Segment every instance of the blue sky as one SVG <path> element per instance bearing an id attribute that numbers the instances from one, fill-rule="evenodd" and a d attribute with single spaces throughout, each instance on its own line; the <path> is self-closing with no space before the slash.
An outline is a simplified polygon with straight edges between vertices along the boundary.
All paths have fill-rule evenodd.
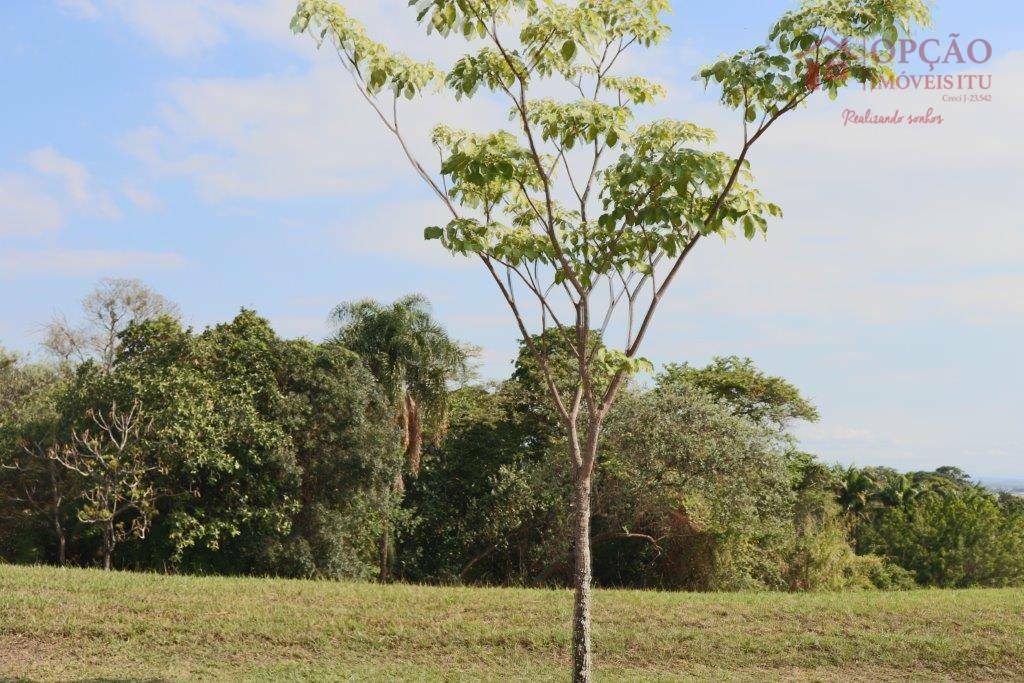
<path id="1" fill-rule="evenodd" d="M 334 63 L 288 32 L 291 0 L 9 0 L 0 5 L 0 78 L 6 96 L 0 120 L 0 344 L 27 352 L 37 347 L 39 325 L 57 311 L 70 312 L 99 276 L 138 276 L 180 305 L 188 321 L 199 326 L 230 317 L 242 306 L 256 308 L 284 334 L 322 337 L 332 305 L 361 296 L 388 300 L 414 290 L 431 297 L 437 314 L 456 336 L 483 347 L 482 372 L 491 378 L 507 375 L 517 336 L 496 291 L 475 263 L 454 261 L 419 237 L 441 215 Z M 1019 123 L 1024 117 L 1024 11 L 1016 1 L 936 2 L 934 26 L 926 32 L 948 45 L 951 32 L 964 44 L 981 37 L 995 48 L 988 63 L 938 69 L 992 75 L 991 102 L 947 103 L 937 92 L 850 93 L 834 103 L 823 98 L 779 126 L 752 157 L 761 185 L 788 213 L 762 242 L 707 243 L 696 253 L 653 329 L 646 353 L 654 362 L 705 361 L 715 354 L 742 354 L 797 383 L 821 407 L 822 421 L 801 431 L 805 446 L 828 459 L 911 468 L 956 464 L 979 476 L 1024 476 L 1024 360 L 1024 224 L 1017 206 L 1024 179 Z M 718 128 L 728 150 L 738 127 L 689 76 L 717 54 L 756 44 L 789 2 L 696 1 L 675 3 L 672 38 L 653 53 L 627 64 L 668 84 L 671 96 L 655 112 Z M 347 3 L 375 34 L 443 63 L 453 52 L 421 34 L 401 0 Z M 922 113 L 931 107 L 945 119 L 941 126 L 843 126 L 843 110 Z M 439 120 L 471 125 L 487 120 L 488 104 L 476 109 L 429 101 L 407 129 L 420 138 Z M 900 67 L 910 74 L 930 74 L 927 64 L 914 59 Z"/>

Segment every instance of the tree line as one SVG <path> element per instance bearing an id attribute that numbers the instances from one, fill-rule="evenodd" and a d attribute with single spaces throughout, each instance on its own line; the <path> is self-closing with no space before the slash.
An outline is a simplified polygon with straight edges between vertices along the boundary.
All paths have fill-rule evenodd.
<path id="1" fill-rule="evenodd" d="M 234 319 L 197 332 L 183 325 L 175 307 L 137 281 L 105 279 L 85 301 L 77 327 L 60 317 L 45 327 L 46 362 L 3 353 L 0 365 L 0 560 L 145 570 L 475 584 L 572 586 L 572 475 L 561 466 L 566 438 L 535 356 L 523 348 L 506 380 L 483 383 L 472 374 L 473 349 L 455 340 L 432 318 L 426 301 L 413 295 L 387 305 L 367 300 L 342 305 L 333 313 L 336 333 L 324 342 L 283 339 L 254 311 L 242 310 Z M 604 425 L 602 467 L 595 473 L 591 535 L 595 578 L 600 585 L 685 590 L 836 590 L 868 588 L 999 586 L 1024 584 L 1024 499 L 991 493 L 955 468 L 905 474 L 886 468 L 840 468 L 802 451 L 792 431 L 794 423 L 817 420 L 817 410 L 789 381 L 763 373 L 749 358 L 721 357 L 704 367 L 673 363 L 627 388 Z M 578 370 L 562 336 L 550 331 L 529 341 L 543 347 L 554 382 L 571 383 Z M 597 385 L 613 379 L 597 372 Z"/>

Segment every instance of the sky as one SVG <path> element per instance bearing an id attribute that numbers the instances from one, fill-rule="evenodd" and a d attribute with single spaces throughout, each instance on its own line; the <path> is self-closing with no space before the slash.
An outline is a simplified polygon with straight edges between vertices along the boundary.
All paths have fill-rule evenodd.
<path id="1" fill-rule="evenodd" d="M 3 0 L 0 8 L 0 307 L 0 345 L 35 353 L 42 323 L 59 312 L 71 314 L 99 277 L 138 277 L 181 306 L 186 321 L 200 328 L 251 307 L 270 319 L 280 334 L 318 339 L 329 333 L 328 312 L 338 302 L 368 297 L 389 301 L 411 291 L 425 294 L 453 336 L 482 347 L 481 374 L 491 379 L 508 376 L 518 333 L 488 275 L 473 261 L 450 258 L 438 244 L 422 242 L 422 229 L 444 217 L 331 55 L 289 32 L 293 0 Z M 805 448 L 831 461 L 914 469 L 956 464 L 977 477 L 1024 477 L 1024 224 L 1018 202 L 1024 187 L 1024 5 L 1008 0 L 938 0 L 933 25 L 915 38 L 933 40 L 923 57 L 947 56 L 954 33 L 963 54 L 973 40 L 992 45 L 991 57 L 975 42 L 976 63 L 931 65 L 912 49 L 896 71 L 909 76 L 977 74 L 992 77 L 989 89 L 939 91 L 913 86 L 888 92 L 849 91 L 834 102 L 822 96 L 772 129 L 750 157 L 762 190 L 787 211 L 762 241 L 709 240 L 696 250 L 657 318 L 643 353 L 655 363 L 706 363 L 713 355 L 749 355 L 766 371 L 789 378 L 820 407 L 821 421 L 798 430 Z M 716 56 L 761 43 L 773 20 L 792 5 L 784 0 L 690 0 L 673 4 L 670 40 L 622 66 L 666 84 L 670 95 L 648 115 L 687 119 L 719 130 L 723 150 L 735 150 L 740 122 L 691 76 Z M 462 45 L 423 35 L 404 0 L 352 1 L 345 4 L 375 38 L 447 65 Z M 405 133 L 420 146 L 436 122 L 484 130 L 505 108 L 490 100 L 465 106 L 432 96 L 409 110 Z M 942 123 L 857 124 L 845 113 L 923 115 L 930 110 Z"/>

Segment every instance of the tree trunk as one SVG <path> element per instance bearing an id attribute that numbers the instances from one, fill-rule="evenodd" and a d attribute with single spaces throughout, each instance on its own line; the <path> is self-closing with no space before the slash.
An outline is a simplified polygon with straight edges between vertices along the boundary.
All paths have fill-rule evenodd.
<path id="1" fill-rule="evenodd" d="M 62 526 L 60 513 L 63 496 L 58 483 L 57 472 L 57 466 L 52 458 L 48 460 L 48 471 L 51 490 L 52 501 L 51 510 L 51 517 L 58 543 L 58 564 L 63 567 L 66 563 L 66 536 Z"/>
<path id="2" fill-rule="evenodd" d="M 591 509 L 591 491 L 592 479 L 589 471 L 577 473 L 575 484 L 574 582 L 575 596 L 574 602 L 572 652 L 574 683 L 589 683 L 592 679 L 591 607 L 591 593 L 592 571 L 590 533 Z"/>
<path id="3" fill-rule="evenodd" d="M 379 571 L 378 580 L 382 583 L 386 583 L 390 577 L 390 567 L 391 551 L 390 536 L 391 532 L 390 525 L 386 519 L 385 521 L 380 543 Z M 393 494 L 401 495 L 405 489 L 403 476 L 401 468 L 396 474 L 391 487 Z"/>
<path id="4" fill-rule="evenodd" d="M 60 524 L 59 520 L 55 520 L 54 524 L 58 542 L 58 564 L 63 567 L 66 563 L 66 537 Z"/>
<path id="5" fill-rule="evenodd" d="M 379 565 L 378 581 L 381 583 L 387 583 L 389 576 L 389 532 L 388 525 L 385 523 L 380 542 Z"/>
<path id="6" fill-rule="evenodd" d="M 104 570 L 109 572 L 112 568 L 112 556 L 114 543 L 113 540 L 113 532 L 112 528 L 104 528 L 103 548 Z"/>
<path id="7" fill-rule="evenodd" d="M 422 425 L 418 405 L 411 395 L 407 393 L 405 397 L 405 404 L 404 411 L 405 415 L 404 422 L 406 426 L 405 445 L 405 454 L 410 473 L 413 478 L 418 477 L 421 463 L 423 436 Z"/>

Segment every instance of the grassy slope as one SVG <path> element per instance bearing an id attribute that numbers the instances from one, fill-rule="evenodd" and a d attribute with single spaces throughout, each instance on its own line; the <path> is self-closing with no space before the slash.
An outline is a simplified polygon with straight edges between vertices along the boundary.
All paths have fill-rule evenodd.
<path id="1" fill-rule="evenodd" d="M 327 679 L 420 680 L 486 679 L 561 680 L 566 672 L 570 594 L 560 591 L 413 587 L 244 579 L 175 577 L 0 565 L 0 678 L 60 679 L 79 678 Z M 708 595 L 603 591 L 595 597 L 595 634 L 601 680 L 924 680 L 1024 680 L 1024 591 L 988 591 L 832 594 L 828 595 L 734 594 Z"/>

